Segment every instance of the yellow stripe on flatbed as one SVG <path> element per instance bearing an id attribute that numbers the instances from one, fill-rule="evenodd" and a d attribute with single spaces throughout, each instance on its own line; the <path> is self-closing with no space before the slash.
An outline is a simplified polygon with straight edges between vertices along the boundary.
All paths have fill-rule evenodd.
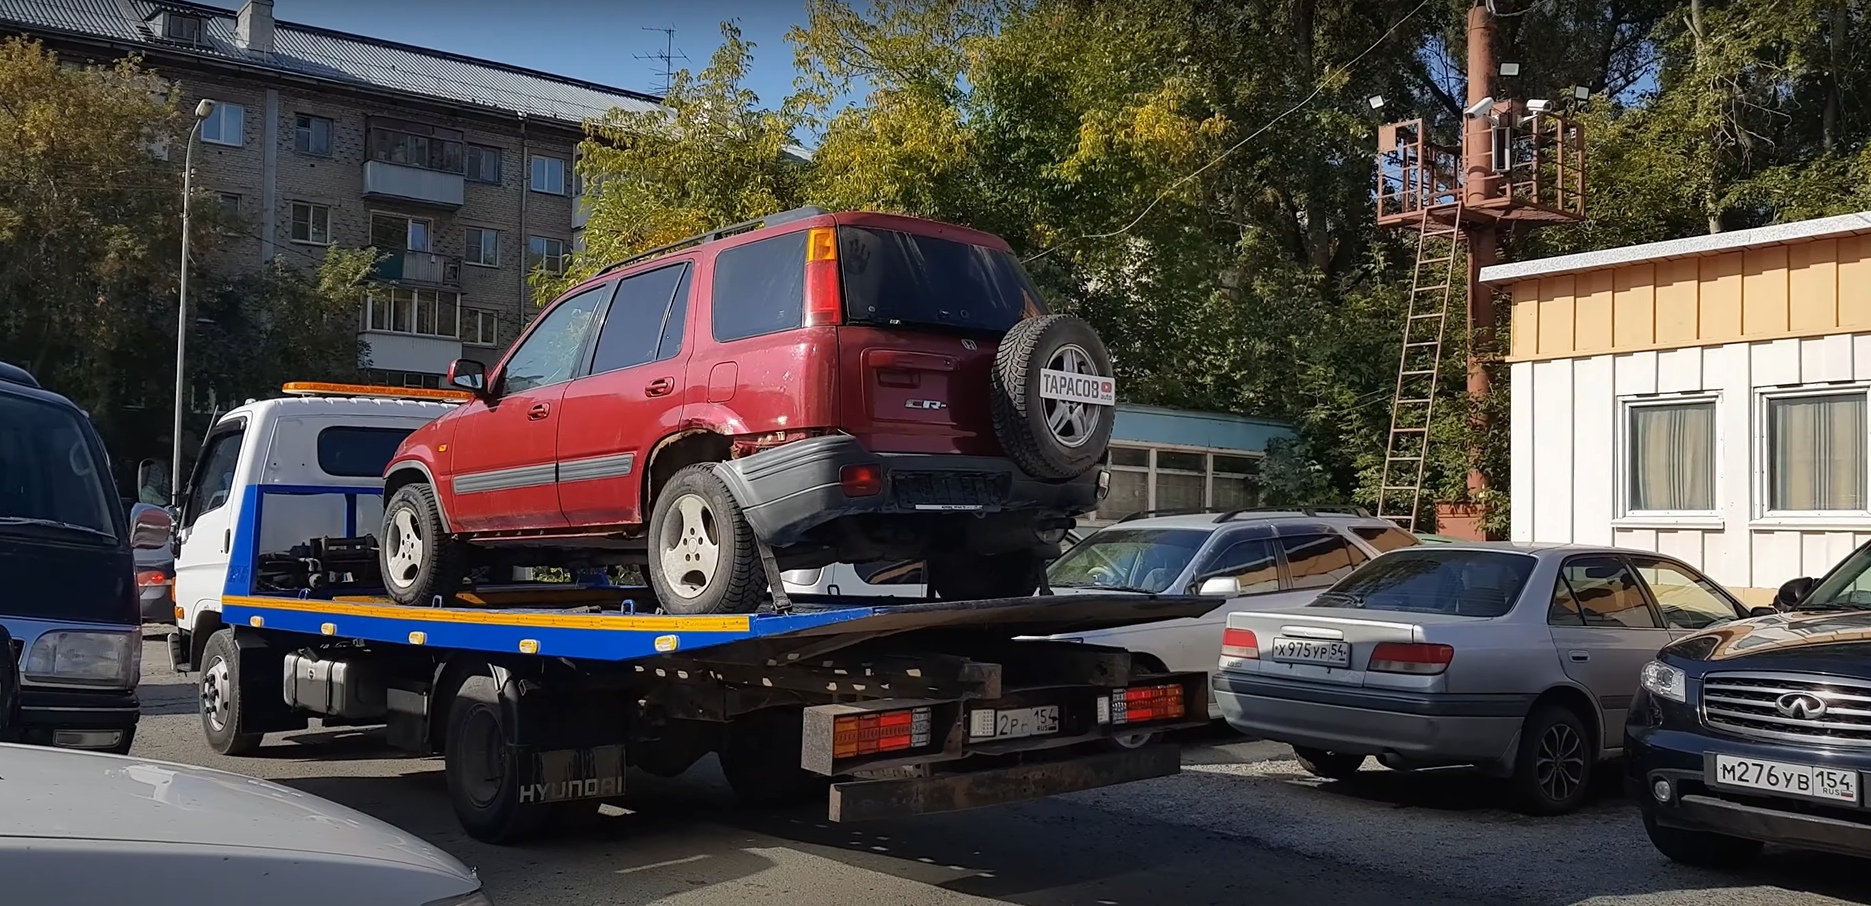
<path id="1" fill-rule="evenodd" d="M 451 623 L 552 628 L 671 632 L 749 632 L 752 622 L 750 616 L 682 616 L 525 613 L 467 610 L 456 608 L 426 608 L 387 604 L 364 603 L 358 599 L 328 601 L 254 596 L 223 596 L 224 605 L 336 615 Z"/>

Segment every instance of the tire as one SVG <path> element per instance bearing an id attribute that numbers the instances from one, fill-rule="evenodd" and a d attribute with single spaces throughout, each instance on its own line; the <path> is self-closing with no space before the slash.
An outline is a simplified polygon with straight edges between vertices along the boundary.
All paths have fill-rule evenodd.
<path id="1" fill-rule="evenodd" d="M 1694 867 L 1712 869 L 1738 869 L 1750 862 L 1763 850 L 1763 844 L 1758 841 L 1706 832 L 1667 827 L 1658 824 L 1651 809 L 1646 807 L 1642 811 L 1643 825 L 1650 840 L 1659 852 L 1674 862 Z"/>
<path id="2" fill-rule="evenodd" d="M 660 606 L 668 613 L 684 615 L 753 613 L 765 597 L 761 566 L 753 532 L 728 488 L 715 473 L 712 462 L 685 467 L 674 474 L 657 495 L 649 526 L 647 574 Z"/>
<path id="3" fill-rule="evenodd" d="M 997 352 L 991 379 L 993 428 L 1008 456 L 1027 473 L 1043 480 L 1067 480 L 1084 474 L 1103 460 L 1114 423 L 1115 407 L 1047 399 L 1041 396 L 1041 370 L 1050 369 L 1069 371 L 1109 381 L 1114 377 L 1111 362 L 1103 343 L 1088 323 L 1071 315 L 1049 315 L 1020 321 L 1003 338 Z M 1061 418 L 1057 427 L 1048 419 Z"/>
<path id="4" fill-rule="evenodd" d="M 511 752 L 503 743 L 511 730 L 502 712 L 494 679 L 481 673 L 467 677 L 450 703 L 444 757 L 448 796 L 460 824 L 474 839 L 491 844 L 516 843 L 541 835 L 554 813 L 550 804 L 523 804 L 519 802 L 519 773 Z"/>
<path id="5" fill-rule="evenodd" d="M 460 589 L 464 578 L 472 566 L 467 546 L 446 533 L 433 487 L 415 482 L 396 491 L 385 505 L 379 559 L 384 583 L 391 598 L 401 604 L 428 606 L 439 596 L 446 602 Z"/>
<path id="6" fill-rule="evenodd" d="M 782 808 L 803 805 L 824 797 L 830 779 L 801 768 L 802 714 L 796 709 L 779 708 L 755 712 L 737 718 L 725 728 L 718 755 L 723 774 L 742 805 L 753 808 Z"/>
<path id="7" fill-rule="evenodd" d="M 235 756 L 250 754 L 260 746 L 264 734 L 243 731 L 240 692 L 240 669 L 238 649 L 232 628 L 222 628 L 212 633 L 205 646 L 200 667 L 199 708 L 204 736 L 211 749 L 222 755 Z"/>
<path id="8" fill-rule="evenodd" d="M 1544 816 L 1569 813 L 1580 807 L 1588 796 L 1596 759 L 1588 732 L 1581 718 L 1571 710 L 1557 705 L 1542 705 L 1534 710 L 1523 724 L 1515 768 L 1511 781 L 1517 808 L 1526 814 Z"/>
<path id="9" fill-rule="evenodd" d="M 931 597 L 948 600 L 975 600 L 1032 596 L 1038 591 L 1042 563 L 1038 557 L 1025 550 L 993 555 L 955 555 L 931 557 L 928 562 L 928 583 Z"/>
<path id="10" fill-rule="evenodd" d="M 1365 755 L 1342 753 L 1319 749 L 1294 746 L 1293 750 L 1302 768 L 1315 776 L 1332 780 L 1346 780 L 1355 776 L 1360 770 L 1366 759 Z"/>

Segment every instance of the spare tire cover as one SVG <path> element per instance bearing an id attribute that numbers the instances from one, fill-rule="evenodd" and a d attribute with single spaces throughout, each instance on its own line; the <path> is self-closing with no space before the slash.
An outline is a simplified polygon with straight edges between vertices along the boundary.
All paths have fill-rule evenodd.
<path id="1" fill-rule="evenodd" d="M 1047 315 L 1021 321 L 1004 336 L 996 356 L 992 380 L 993 426 L 1008 456 L 1029 475 L 1048 480 L 1067 480 L 1083 474 L 1103 460 L 1115 421 L 1115 382 L 1109 356 L 1098 335 L 1086 321 L 1069 315 Z"/>

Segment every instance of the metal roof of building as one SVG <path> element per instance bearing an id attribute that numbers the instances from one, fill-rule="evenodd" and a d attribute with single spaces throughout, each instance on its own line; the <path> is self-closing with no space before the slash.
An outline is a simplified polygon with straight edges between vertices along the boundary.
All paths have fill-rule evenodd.
<path id="1" fill-rule="evenodd" d="M 640 111 L 656 110 L 660 106 L 654 96 L 428 49 L 276 20 L 273 53 L 245 50 L 236 41 L 236 11 L 189 3 L 142 0 L 0 0 L 0 28 L 35 33 L 64 33 L 150 47 L 163 52 L 279 70 L 286 73 L 428 97 L 459 105 L 579 123 L 618 108 Z M 202 44 L 192 45 L 160 39 L 151 20 L 162 10 L 174 10 L 203 17 Z"/>
<path id="2" fill-rule="evenodd" d="M 1479 274 L 1482 283 L 1493 286 L 1503 286 L 1538 278 L 1668 259 L 1706 256 L 1743 249 L 1836 237 L 1871 233 L 1871 212 L 1860 212 L 1754 228 L 1484 267 Z"/>

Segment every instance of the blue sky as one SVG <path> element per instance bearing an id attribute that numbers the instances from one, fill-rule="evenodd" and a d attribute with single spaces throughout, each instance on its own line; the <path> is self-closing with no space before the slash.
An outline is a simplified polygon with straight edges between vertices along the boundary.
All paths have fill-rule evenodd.
<path id="1" fill-rule="evenodd" d="M 744 37 L 755 44 L 753 70 L 747 84 L 766 106 L 775 106 L 791 91 L 794 75 L 791 46 L 783 39 L 788 28 L 805 20 L 803 0 L 689 0 L 683 3 L 607 0 L 276 0 L 275 15 L 279 20 L 334 29 L 482 58 L 633 90 L 654 91 L 660 83 L 662 62 L 636 56 L 664 52 L 665 34 L 650 29 L 675 28 L 675 49 L 690 58 L 672 67 L 700 70 L 720 43 L 720 22 L 738 19 Z M 221 6 L 236 7 L 238 0 L 219 0 Z"/>

